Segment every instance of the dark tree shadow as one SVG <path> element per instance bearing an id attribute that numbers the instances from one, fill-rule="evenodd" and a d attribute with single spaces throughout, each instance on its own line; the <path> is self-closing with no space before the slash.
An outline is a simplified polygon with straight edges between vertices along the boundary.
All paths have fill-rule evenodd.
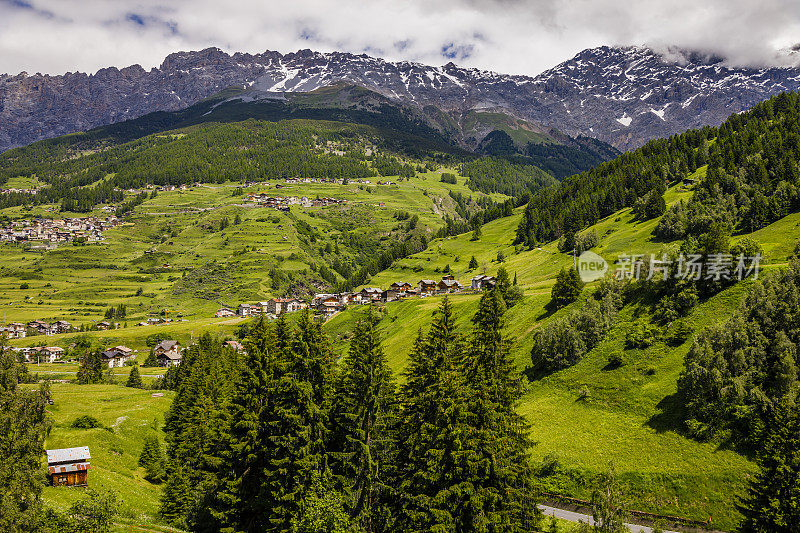
<path id="1" fill-rule="evenodd" d="M 674 393 L 663 398 L 657 405 L 660 412 L 652 416 L 645 424 L 660 433 L 671 431 L 681 434 L 685 434 L 685 429 L 683 423 L 683 402 L 678 393 Z"/>

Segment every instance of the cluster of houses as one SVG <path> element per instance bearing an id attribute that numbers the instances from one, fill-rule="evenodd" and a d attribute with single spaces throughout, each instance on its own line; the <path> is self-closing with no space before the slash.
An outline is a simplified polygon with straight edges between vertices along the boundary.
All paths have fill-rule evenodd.
<path id="1" fill-rule="evenodd" d="M 376 302 L 384 303 L 417 296 L 422 297 L 461 292 L 465 288 L 453 275 L 447 274 L 438 281 L 427 279 L 419 280 L 416 285 L 406 282 L 394 282 L 386 289 L 367 287 L 355 292 L 331 293 L 318 293 L 313 297 L 310 307 L 318 315 L 329 318 L 349 305 L 361 305 Z M 301 310 L 310 306 L 304 301 L 297 298 L 274 298 L 268 301 L 252 304 L 242 303 L 234 311 L 226 307 L 216 310 L 215 317 L 220 318 L 237 316 L 241 317 L 266 316 L 273 318 L 282 314 Z M 495 277 L 482 274 L 472 278 L 470 289 L 477 291 L 492 289 L 496 283 Z"/>
<path id="2" fill-rule="evenodd" d="M 29 194 L 33 195 L 39 192 L 40 188 L 0 188 L 0 194 L 10 194 L 14 193 L 19 194 Z"/>
<path id="3" fill-rule="evenodd" d="M 0 326 L 0 335 L 8 339 L 17 339 L 26 337 L 28 333 L 42 335 L 53 335 L 75 331 L 71 323 L 61 320 L 51 323 L 40 320 L 34 320 L 25 324 L 15 322 Z"/>
<path id="4" fill-rule="evenodd" d="M 54 243 L 78 241 L 90 243 L 104 241 L 103 231 L 120 225 L 121 221 L 116 216 L 110 216 L 104 219 L 96 217 L 53 219 L 40 218 L 29 220 L 14 221 L 4 227 L 0 228 L 0 242 L 41 242 Z"/>
<path id="5" fill-rule="evenodd" d="M 328 197 L 320 198 L 313 198 L 292 196 L 288 197 L 271 196 L 264 192 L 252 193 L 248 194 L 248 200 L 261 206 L 283 211 L 289 211 L 291 205 L 299 205 L 302 207 L 324 207 L 332 205 L 346 204 L 348 200 Z"/>
<path id="6" fill-rule="evenodd" d="M 426 297 L 436 295 L 461 292 L 465 287 L 453 276 L 448 274 L 438 281 L 427 279 L 419 280 L 416 285 L 406 282 L 394 282 L 386 289 L 367 287 L 357 292 L 352 292 L 332 294 L 318 294 L 313 298 L 311 306 L 317 314 L 330 317 L 348 305 L 357 305 L 378 302 L 384 303 L 412 297 Z M 472 279 L 471 289 L 477 291 L 491 289 L 495 284 L 495 277 L 480 274 Z"/>
<path id="7" fill-rule="evenodd" d="M 38 346 L 36 347 L 14 347 L 9 349 L 19 355 L 18 360 L 23 360 L 29 363 L 54 363 L 60 360 L 64 354 L 65 350 L 63 348 L 55 346 Z"/>
<path id="8" fill-rule="evenodd" d="M 251 304 L 247 303 L 240 303 L 235 312 L 229 308 L 223 307 L 216 311 L 215 317 L 219 318 L 236 316 L 245 317 L 249 317 L 265 315 L 276 317 L 281 314 L 295 312 L 307 308 L 308 304 L 303 300 L 296 298 L 274 298 L 269 300 Z"/>

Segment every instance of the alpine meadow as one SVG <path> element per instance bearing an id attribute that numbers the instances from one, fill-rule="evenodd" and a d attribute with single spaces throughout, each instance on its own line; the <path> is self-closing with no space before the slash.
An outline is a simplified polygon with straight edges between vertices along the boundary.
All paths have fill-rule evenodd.
<path id="1" fill-rule="evenodd" d="M 481 69 L 501 55 L 494 23 L 505 16 L 459 0 L 459 13 L 478 17 L 487 35 L 471 27 L 478 44 L 436 44 L 432 53 L 469 66 L 426 66 L 421 28 L 403 28 L 407 39 L 388 48 L 330 37 L 287 3 L 275 7 L 304 40 L 342 52 L 174 52 L 157 67 L 106 68 L 94 74 L 0 74 L 0 531 L 12 533 L 377 533 L 800 532 L 800 91 L 796 44 L 756 61 L 755 31 L 746 61 L 714 30 L 701 47 L 620 45 L 588 49 L 538 75 L 504 74 Z M 92 30 L 111 57 L 150 34 L 160 46 L 184 42 L 196 18 L 174 4 L 168 22 L 136 5 L 120 18 L 120 44 L 102 37 L 109 20 Z M 20 28 L 88 24 L 89 14 L 14 2 L 0 7 Z M 631 37 L 598 32 L 555 18 L 559 31 L 625 41 Z M 188 42 L 242 42 L 224 34 L 234 12 L 219 20 L 218 34 Z M 410 7 L 405 5 L 386 29 L 393 40 Z M 83 62 L 92 47 L 64 43 Z M 442 7 L 456 25 L 465 24 L 450 7 Z M 418 25 L 433 31 L 426 14 Z"/>

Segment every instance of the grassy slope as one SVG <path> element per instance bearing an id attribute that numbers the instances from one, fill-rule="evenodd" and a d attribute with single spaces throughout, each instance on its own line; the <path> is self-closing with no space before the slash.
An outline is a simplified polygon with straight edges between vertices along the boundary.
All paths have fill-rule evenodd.
<path id="1" fill-rule="evenodd" d="M 150 391 L 131 389 L 113 385 L 89 385 L 85 386 L 52 384 L 52 396 L 55 402 L 50 408 L 54 424 L 46 443 L 47 449 L 81 446 L 89 446 L 92 457 L 88 481 L 89 487 L 99 490 L 115 490 L 121 501 L 119 521 L 127 523 L 145 523 L 154 521 L 157 513 L 160 488 L 143 479 L 144 469 L 137 464 L 145 436 L 157 431 L 163 446 L 163 417 L 171 402 L 173 393 L 166 391 L 162 397 L 152 397 Z M 86 489 L 46 487 L 43 496 L 46 504 L 62 510 L 81 497 Z M 76 417 L 89 413 L 99 420 L 106 428 L 88 429 L 73 429 L 69 426 Z"/>
<path id="2" fill-rule="evenodd" d="M 588 478 L 612 461 L 630 488 L 631 507 L 707 519 L 711 515 L 719 527 L 732 527 L 737 518 L 733 503 L 753 465 L 736 453 L 686 439 L 675 431 L 669 403 L 688 343 L 673 350 L 659 344 L 645 351 L 624 350 L 625 329 L 637 309 L 626 308 L 608 338 L 574 367 L 534 382 L 519 409 L 530 419 L 536 444 L 532 454 L 535 461 L 554 455 L 561 466 L 556 475 L 541 480 L 543 487 L 581 497 L 589 496 Z M 295 242 L 288 223 L 281 232 L 256 219 L 278 213 L 263 209 L 241 210 L 245 223 L 224 231 L 231 244 L 222 247 L 222 236 L 200 232 L 196 223 L 236 212 L 229 185 L 218 188 L 203 187 L 187 192 L 163 193 L 139 207 L 133 225 L 109 231 L 109 243 L 98 247 L 67 248 L 41 256 L 5 248 L 1 257 L 0 300 L 9 320 L 62 317 L 75 322 L 100 320 L 104 306 L 127 302 L 136 319 L 165 306 L 188 314 L 186 321 L 168 325 L 89 333 L 108 345 L 123 343 L 140 350 L 139 361 L 146 355 L 145 336 L 160 331 L 186 342 L 206 330 L 221 334 L 232 333 L 240 320 L 206 318 L 218 306 L 215 302 L 171 293 L 175 274 L 153 274 L 145 281 L 130 279 L 142 275 L 136 262 L 148 248 L 179 252 L 168 259 L 174 268 L 199 265 L 209 257 L 223 258 L 244 244 L 258 248 L 235 260 L 247 263 L 241 282 L 257 283 L 260 296 L 269 294 L 264 266 L 277 254 L 289 255 Z M 510 244 L 521 213 L 486 224 L 480 241 L 472 242 L 467 235 L 434 241 L 426 251 L 403 260 L 370 280 L 369 285 L 385 286 L 395 280 L 437 279 L 447 263 L 464 283 L 475 273 L 466 271 L 470 257 L 475 254 L 481 271 L 495 273 L 497 252 L 505 253 L 505 266 L 525 290 L 525 299 L 508 313 L 507 328 L 514 355 L 521 367 L 528 365 L 532 331 L 550 318 L 545 312 L 555 272 L 572 261 L 551 243 L 536 250 L 518 252 Z M 56 426 L 48 446 L 68 446 L 78 437 L 107 448 L 118 438 L 132 451 L 120 459 L 122 479 L 139 479 L 132 463 L 153 413 L 162 414 L 165 406 L 148 404 L 149 395 L 115 386 L 89 387 L 54 385 Z M 420 214 L 421 222 L 437 221 L 431 197 L 446 197 L 446 188 L 433 174 L 371 193 L 341 186 L 309 185 L 286 187 L 279 194 L 350 196 L 352 203 L 385 201 L 387 212 L 402 208 Z M 401 372 L 417 329 L 426 328 L 439 297 L 390 303 L 383 324 L 385 347 L 394 371 Z M 655 253 L 664 246 L 649 238 L 656 221 L 636 223 L 627 209 L 596 224 L 601 243 L 597 250 L 609 260 L 622 252 Z M 785 237 L 798 233 L 800 214 L 791 215 L 752 235 L 763 243 L 767 258 L 780 264 L 794 247 Z M 156 508 L 158 488 L 110 479 L 113 467 L 103 465 L 111 452 L 99 452 L 96 480 L 115 488 L 147 513 Z M 739 285 L 702 304 L 690 319 L 698 327 L 728 317 L 746 287 Z M 65 426 L 82 412 L 99 412 L 105 424 L 112 425 L 120 415 L 136 419 L 138 426 L 123 424 L 110 438 L 103 429 L 77 433 Z M 358 308 L 334 316 L 325 326 L 341 354 L 345 350 L 349 331 Z M 467 293 L 452 297 L 463 331 L 467 330 L 479 296 Z M 172 244 L 149 241 L 147 236 L 162 220 L 181 229 Z M 121 264 L 121 269 L 70 269 L 68 265 L 96 258 Z M 622 350 L 627 364 L 613 371 L 604 370 L 609 353 Z M 668 203 L 688 198 L 691 192 L 675 188 L 667 192 Z M 66 492 L 47 489 L 47 499 L 66 506 Z M 379 223 L 394 224 L 392 219 L 379 217 L 381 209 L 365 205 Z M 43 365 L 40 370 L 75 371 L 70 365 Z M 47 338 L 47 344 L 68 344 L 70 335 Z M 590 389 L 589 401 L 576 401 L 582 386 Z M 178 213 L 189 208 L 218 207 L 201 213 Z M 322 224 L 320 218 L 298 213 L 311 223 Z M 145 288 L 143 297 L 129 296 L 141 285 Z M 13 344 L 28 345 L 42 339 L 28 338 Z M 23 280 L 31 285 L 27 291 L 17 288 Z M 128 368 L 115 371 L 122 381 Z M 460 177 L 456 190 L 467 191 Z M 161 373 L 156 368 L 143 373 Z"/>
<path id="3" fill-rule="evenodd" d="M 234 307 L 241 301 L 267 300 L 274 293 L 267 272 L 276 266 L 286 271 L 307 270 L 312 259 L 307 248 L 302 246 L 293 217 L 308 223 L 323 236 L 316 247 L 332 241 L 342 223 L 357 223 L 356 233 L 387 235 L 399 225 L 394 216 L 400 209 L 419 215 L 419 227 L 432 233 L 442 224 L 441 215 L 454 213 L 449 191 L 473 194 L 460 176 L 455 186 L 439 182 L 440 173 L 427 173 L 391 186 L 367 186 L 322 184 L 302 184 L 266 189 L 271 194 L 287 196 L 330 196 L 347 199 L 349 205 L 307 209 L 295 206 L 290 216 L 271 209 L 242 207 L 247 198 L 231 196 L 236 183 L 196 187 L 186 191 L 163 192 L 139 206 L 123 226 L 106 232 L 105 244 L 82 246 L 65 245 L 44 254 L 26 252 L 20 247 L 6 244 L 0 247 L 0 306 L 5 322 L 66 319 L 76 325 L 100 321 L 106 307 L 123 303 L 128 306 L 128 321 L 131 325 L 165 309 L 193 320 L 211 316 L 221 303 Z M 232 222 L 238 213 L 243 222 L 218 232 L 219 223 L 225 216 Z M 204 266 L 212 262 L 220 267 L 220 273 L 202 276 Z M 26 213 L 28 217 L 47 214 L 43 206 Z M 24 214 L 19 207 L 4 211 L 12 216 Z M 158 273 L 151 270 L 169 263 L 170 269 Z M 183 284 L 182 273 L 198 274 Z M 22 344 L 29 345 L 34 339 L 25 339 Z M 175 230 L 177 237 L 164 236 Z M 245 192 L 262 190 L 253 186 Z M 134 295 L 140 287 L 143 295 Z"/>
<path id="4" fill-rule="evenodd" d="M 625 350 L 625 332 L 637 315 L 646 314 L 648 309 L 630 305 L 624 309 L 606 339 L 575 366 L 533 382 L 520 408 L 530 421 L 536 445 L 532 454 L 534 461 L 555 457 L 560 465 L 558 473 L 540 481 L 544 488 L 585 498 L 590 496 L 589 478 L 612 462 L 629 487 L 632 508 L 713 520 L 718 527 L 732 528 L 739 518 L 734 505 L 754 465 L 734 452 L 684 438 L 678 431 L 671 400 L 690 342 L 673 349 L 661 343 L 646 350 Z M 506 331 L 512 342 L 512 352 L 522 369 L 529 364 L 533 331 L 549 318 L 546 309 L 554 277 L 560 268 L 571 263 L 571 257 L 558 253 L 554 242 L 538 250 L 516 252 L 510 244 L 521 214 L 487 224 L 478 243 L 469 240 L 469 235 L 434 241 L 428 250 L 404 260 L 372 279 L 368 284 L 382 287 L 396 280 L 438 279 L 442 268 L 448 263 L 458 279 L 466 282 L 475 274 L 466 270 L 472 254 L 481 266 L 477 270 L 493 273 L 500 267 L 495 257 L 501 249 L 507 257 L 504 266 L 526 291 L 524 300 L 508 312 Z M 401 372 L 417 330 L 426 327 L 441 298 L 435 297 L 387 304 L 383 321 L 384 347 L 394 371 Z M 628 208 L 599 222 L 594 228 L 602 240 L 597 252 L 611 262 L 620 253 L 657 253 L 666 246 L 652 240 L 651 232 L 657 221 L 635 222 Z M 787 242 L 786 234 L 797 234 L 800 215 L 792 215 L 752 235 L 765 245 L 766 262 L 783 263 L 795 244 Z M 746 290 L 747 282 L 730 289 L 699 305 L 688 320 L 697 329 L 729 317 Z M 326 326 L 341 349 L 345 349 L 348 330 L 360 310 L 356 309 L 335 316 Z M 468 331 L 470 316 L 475 312 L 479 295 L 466 293 L 451 297 L 462 331 Z M 665 195 L 669 204 L 689 197 L 691 192 L 676 186 Z M 609 354 L 621 352 L 627 364 L 613 370 L 606 369 Z M 588 388 L 589 399 L 578 401 L 579 390 Z"/>

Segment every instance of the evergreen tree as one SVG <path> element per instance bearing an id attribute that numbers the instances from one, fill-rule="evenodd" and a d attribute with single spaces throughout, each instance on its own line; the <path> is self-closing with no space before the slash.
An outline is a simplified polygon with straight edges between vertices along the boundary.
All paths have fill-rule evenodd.
<path id="1" fill-rule="evenodd" d="M 556 278 L 556 282 L 551 291 L 552 304 L 557 308 L 563 307 L 574 301 L 579 297 L 584 285 L 579 276 L 578 272 L 573 268 L 562 268 Z"/>
<path id="2" fill-rule="evenodd" d="M 138 364 L 134 364 L 131 370 L 128 378 L 126 384 L 127 387 L 136 388 L 143 388 L 143 384 L 139 370 Z"/>
<path id="3" fill-rule="evenodd" d="M 102 356 L 99 351 L 89 351 L 80 359 L 76 379 L 79 384 L 94 384 L 103 382 L 103 366 Z"/>
<path id="4" fill-rule="evenodd" d="M 473 318 L 474 327 L 461 366 L 468 390 L 465 400 L 468 404 L 465 411 L 467 416 L 460 439 L 461 447 L 455 462 L 460 479 L 458 495 L 464 502 L 458 507 L 463 510 L 457 520 L 457 530 L 482 532 L 499 531 L 529 532 L 538 525 L 539 515 L 535 501 L 528 450 L 533 445 L 528 435 L 531 427 L 515 410 L 524 391 L 523 380 L 510 353 L 510 347 L 502 332 L 502 318 L 507 307 L 497 287 L 482 296 L 477 313 Z"/>
<path id="5" fill-rule="evenodd" d="M 142 366 L 145 367 L 153 367 L 158 366 L 158 363 L 154 352 L 153 349 L 151 349 Z"/>
<path id="6" fill-rule="evenodd" d="M 470 260 L 468 267 L 470 271 L 477 269 L 479 265 L 478 264 L 477 260 L 474 255 L 473 255 Z"/>
<path id="7" fill-rule="evenodd" d="M 463 382 L 455 370 L 455 362 L 461 358 L 463 341 L 455 332 L 454 318 L 449 300 L 445 297 L 436 313 L 428 334 L 419 333 L 409 358 L 405 383 L 401 390 L 402 409 L 398 425 L 398 447 L 396 479 L 394 485 L 398 487 L 395 514 L 399 530 L 410 531 L 450 530 L 454 520 L 451 503 L 444 498 L 444 489 L 450 487 L 448 478 L 453 473 L 452 456 L 447 451 L 456 439 L 457 422 L 461 415 Z"/>
<path id="8" fill-rule="evenodd" d="M 46 410 L 47 389 L 43 388 L 37 391 L 18 389 L 19 369 L 12 352 L 4 349 L 0 338 L 0 447 L 3 457 L 0 461 L 0 532 L 18 533 L 36 531 L 39 518 L 42 509 L 40 497 L 44 479 L 41 473 L 41 458 L 44 453 L 44 440 L 49 430 L 50 423 Z"/>
<path id="9" fill-rule="evenodd" d="M 386 477 L 391 464 L 392 455 L 390 430 L 395 415 L 394 384 L 377 329 L 377 317 L 369 316 L 357 323 L 337 386 L 331 417 L 333 426 L 331 440 L 332 466 L 334 473 L 338 476 L 346 498 L 346 507 L 365 531 L 385 530 L 379 525 L 387 521 L 386 507 L 389 499 L 389 490 Z"/>
<path id="10" fill-rule="evenodd" d="M 153 483 L 161 483 L 165 476 L 165 458 L 157 435 L 153 434 L 145 438 L 144 445 L 138 461 L 139 466 L 142 466 L 146 471 L 145 479 Z"/>
<path id="11" fill-rule="evenodd" d="M 248 343 L 248 361 L 241 373 L 228 408 L 229 429 L 221 436 L 222 448 L 219 464 L 221 468 L 219 489 L 211 500 L 210 513 L 214 521 L 244 532 L 289 531 L 301 505 L 305 501 L 315 476 L 321 476 L 327 467 L 324 440 L 333 360 L 319 325 L 312 322 L 307 311 L 300 315 L 295 333 L 290 336 L 285 323 L 279 320 L 274 333 L 267 338 L 263 320 L 255 329 L 255 335 Z"/>
<path id="12" fill-rule="evenodd" d="M 759 471 L 751 481 L 746 495 L 739 506 L 744 518 L 740 530 L 744 533 L 797 533 L 800 519 L 800 412 L 795 404 L 783 401 L 777 403 L 769 422 L 767 432 L 757 459 Z"/>

